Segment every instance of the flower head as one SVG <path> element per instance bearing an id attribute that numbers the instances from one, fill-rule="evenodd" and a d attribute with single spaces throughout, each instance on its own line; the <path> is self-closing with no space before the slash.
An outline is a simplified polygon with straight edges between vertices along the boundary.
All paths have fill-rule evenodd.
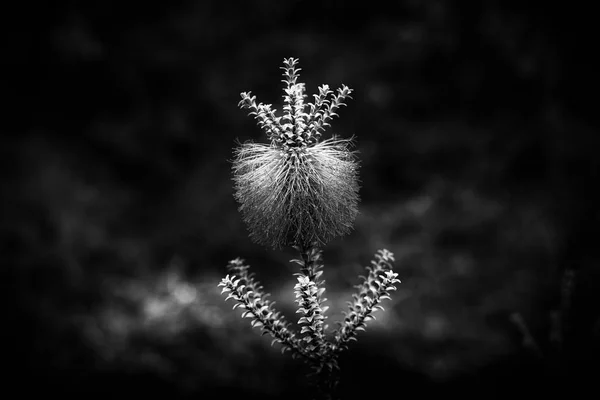
<path id="1" fill-rule="evenodd" d="M 236 200 L 240 203 L 240 210 L 249 228 L 251 238 L 260 244 L 270 246 L 326 244 L 332 238 L 346 234 L 350 231 L 358 210 L 358 164 L 354 152 L 350 150 L 352 140 L 332 138 L 320 141 L 322 133 L 352 90 L 343 84 L 334 95 L 327 85 L 321 85 L 313 103 L 305 103 L 305 85 L 297 82 L 298 76 L 297 59 L 284 59 L 284 97 L 283 116 L 278 116 L 270 104 L 257 104 L 254 96 L 245 92 L 241 93 L 240 108 L 249 108 L 270 140 L 271 144 L 246 143 L 235 149 L 233 167 Z"/>

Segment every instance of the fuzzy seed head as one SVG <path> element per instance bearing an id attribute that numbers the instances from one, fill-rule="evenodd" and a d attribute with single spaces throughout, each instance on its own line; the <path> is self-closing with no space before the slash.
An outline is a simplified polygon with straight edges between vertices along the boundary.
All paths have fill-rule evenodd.
<path id="1" fill-rule="evenodd" d="M 234 196 L 240 205 L 239 209 L 249 229 L 251 238 L 259 244 L 276 248 L 288 245 L 323 245 L 333 238 L 349 233 L 358 212 L 358 164 L 354 152 L 350 150 L 351 140 L 332 138 L 320 142 L 321 133 L 352 90 L 345 86 L 338 90 L 338 94 L 328 98 L 333 92 L 325 85 L 319 88 L 319 94 L 315 96 L 315 103 L 304 103 L 304 83 L 297 83 L 298 75 L 297 60 L 291 58 L 284 60 L 284 99 L 283 116 L 278 116 L 271 105 L 256 104 L 255 97 L 243 92 L 240 108 L 249 108 L 271 141 L 270 145 L 248 142 L 235 149 L 232 169 L 235 192 Z"/>

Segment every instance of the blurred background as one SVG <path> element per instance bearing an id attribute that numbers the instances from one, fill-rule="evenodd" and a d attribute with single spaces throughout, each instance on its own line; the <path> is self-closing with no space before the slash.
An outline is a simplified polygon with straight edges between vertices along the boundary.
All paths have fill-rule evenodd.
<path id="1" fill-rule="evenodd" d="M 354 96 L 326 135 L 355 136 L 361 162 L 361 205 L 354 231 L 323 249 L 330 325 L 340 318 L 359 276 L 379 247 L 393 251 L 401 283 L 378 317 L 341 358 L 341 398 L 407 395 L 407 390 L 488 398 L 500 393 L 550 393 L 558 389 L 581 390 L 597 376 L 600 351 L 600 269 L 598 265 L 598 131 L 594 12 L 568 4 L 486 1 L 345 2 L 340 0 L 231 2 L 179 0 L 161 3 L 109 0 L 81 2 L 16 3 L 3 9 L 2 94 L 6 102 L 0 146 L 1 201 L 0 254 L 6 310 L 3 320 L 5 377 L 24 394 L 37 390 L 59 395 L 167 395 L 171 398 L 216 398 L 239 395 L 268 399 L 306 397 L 305 368 L 249 325 L 216 288 L 230 259 L 243 257 L 290 321 L 295 321 L 293 251 L 272 251 L 251 243 L 231 192 L 230 161 L 237 140 L 266 141 L 263 133 L 238 105 L 240 91 L 253 91 L 260 101 L 281 107 L 280 67 L 285 57 L 298 57 L 309 95 L 323 82 L 335 88 L 343 83 L 355 89 Z"/>

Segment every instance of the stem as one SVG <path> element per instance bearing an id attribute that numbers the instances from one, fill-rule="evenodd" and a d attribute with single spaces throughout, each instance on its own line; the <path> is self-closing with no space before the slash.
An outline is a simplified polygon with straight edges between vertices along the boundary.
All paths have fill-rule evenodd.
<path id="1" fill-rule="evenodd" d="M 301 245 L 297 247 L 302 256 L 303 264 L 300 271 L 312 281 L 319 285 L 315 280 L 318 266 L 319 256 L 319 249 L 315 246 L 309 246 Z M 313 249 L 316 250 L 313 253 Z"/>
<path id="2" fill-rule="evenodd" d="M 323 334 L 324 345 L 316 356 L 310 360 L 312 367 L 316 369 L 315 380 L 315 385 L 318 391 L 319 399 L 326 400 L 333 400 L 335 391 L 338 381 L 335 375 L 338 369 L 337 362 L 337 355 L 331 353 L 332 348 L 331 343 L 327 340 Z M 319 271 L 322 267 L 320 255 L 322 251 L 314 244 L 311 246 L 300 245 L 295 248 L 300 252 L 302 258 L 301 273 L 307 277 L 319 288 L 324 282 L 319 279 L 320 275 Z M 317 299 L 320 305 L 322 302 L 322 296 L 317 294 Z"/>

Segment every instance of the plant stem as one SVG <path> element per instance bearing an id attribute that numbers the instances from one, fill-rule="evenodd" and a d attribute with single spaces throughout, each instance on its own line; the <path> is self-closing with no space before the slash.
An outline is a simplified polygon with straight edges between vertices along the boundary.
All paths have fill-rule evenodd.
<path id="1" fill-rule="evenodd" d="M 301 267 L 301 272 L 306 276 L 313 282 L 317 283 L 315 280 L 318 267 L 319 257 L 320 250 L 315 246 L 307 246 L 301 245 L 297 247 L 301 255 L 303 261 L 303 265 Z"/>
<path id="2" fill-rule="evenodd" d="M 325 335 L 323 337 L 324 343 L 316 357 L 310 360 L 317 372 L 314 376 L 315 380 L 315 385 L 318 391 L 319 399 L 326 400 L 334 400 L 333 394 L 337 384 L 337 380 L 335 374 L 337 367 L 336 357 L 331 352 L 331 344 L 326 340 Z M 301 245 L 296 248 L 300 253 L 302 258 L 301 273 L 307 277 L 319 288 L 324 282 L 318 278 L 320 277 L 319 271 L 322 267 L 320 255 L 321 251 L 316 245 L 310 246 Z M 322 296 L 317 294 L 317 299 L 320 305 L 322 301 Z"/>

